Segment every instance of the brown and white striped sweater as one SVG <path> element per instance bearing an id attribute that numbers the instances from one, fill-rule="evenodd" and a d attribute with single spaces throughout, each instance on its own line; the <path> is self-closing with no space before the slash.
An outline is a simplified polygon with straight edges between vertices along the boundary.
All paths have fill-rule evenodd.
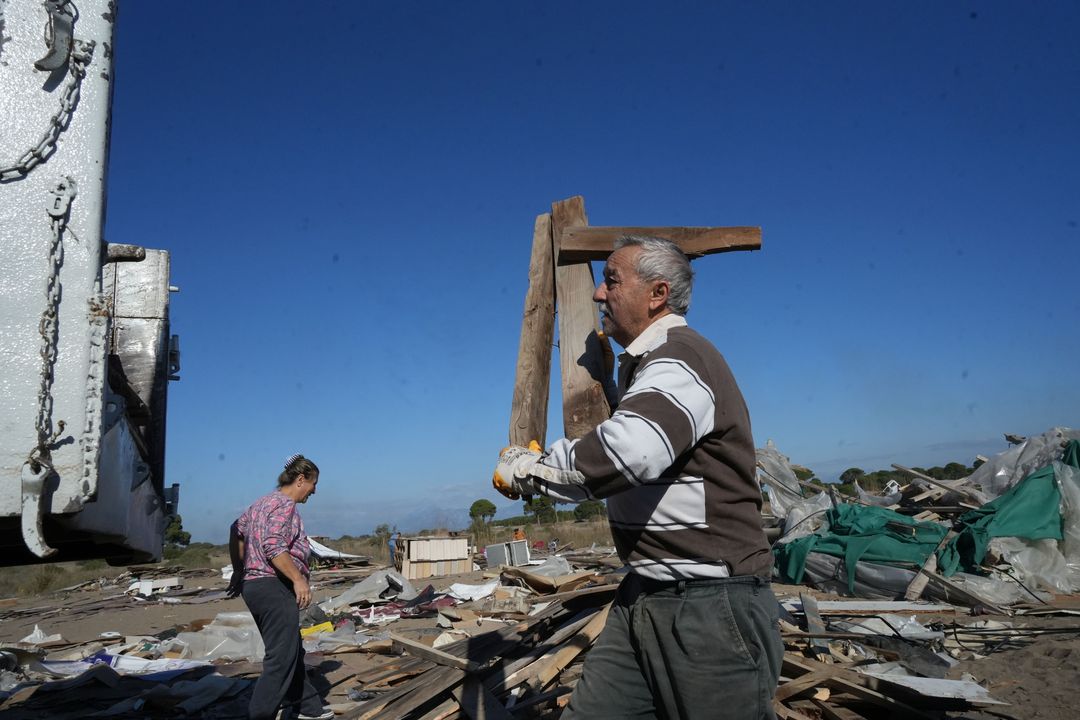
<path id="1" fill-rule="evenodd" d="M 531 484 L 539 492 L 565 502 L 607 498 L 609 519 L 618 552 L 631 571 L 655 580 L 697 579 L 744 575 L 770 576 L 771 554 L 761 526 L 761 493 L 755 477 L 755 453 L 748 413 L 740 391 L 723 356 L 678 315 L 667 315 L 654 322 L 620 355 L 619 382 L 620 400 L 613 416 L 580 440 L 557 440 L 542 458 L 543 464 L 567 471 L 556 483 L 530 476 Z"/>

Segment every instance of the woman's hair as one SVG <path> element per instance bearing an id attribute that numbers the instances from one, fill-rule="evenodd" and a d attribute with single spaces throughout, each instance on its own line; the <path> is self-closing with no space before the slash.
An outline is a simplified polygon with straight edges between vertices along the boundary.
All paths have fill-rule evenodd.
<path id="1" fill-rule="evenodd" d="M 279 488 L 293 483 L 298 477 L 302 475 L 310 479 L 319 475 L 319 470 L 315 463 L 300 454 L 295 454 L 286 460 L 283 470 L 279 476 L 277 483 Z"/>

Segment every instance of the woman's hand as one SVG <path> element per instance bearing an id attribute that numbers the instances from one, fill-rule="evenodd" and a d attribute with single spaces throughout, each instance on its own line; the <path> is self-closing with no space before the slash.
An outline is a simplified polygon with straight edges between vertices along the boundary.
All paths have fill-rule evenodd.
<path id="1" fill-rule="evenodd" d="M 312 596 L 310 587 L 308 582 L 303 576 L 293 580 L 293 589 L 296 596 L 297 604 L 299 609 L 305 609 L 311 604 Z"/>
<path id="2" fill-rule="evenodd" d="M 226 590 L 226 596 L 229 598 L 241 597 L 243 584 L 243 569 L 239 569 L 234 568 L 232 576 Z"/>

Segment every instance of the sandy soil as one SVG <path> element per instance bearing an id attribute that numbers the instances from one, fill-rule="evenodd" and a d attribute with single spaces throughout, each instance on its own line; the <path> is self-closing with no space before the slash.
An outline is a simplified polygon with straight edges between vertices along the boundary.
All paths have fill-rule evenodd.
<path id="1" fill-rule="evenodd" d="M 997 715 L 985 712 L 956 713 L 952 717 L 979 720 L 1005 716 L 1025 720 L 1072 720 L 1080 715 L 1080 686 L 1080 617 L 1015 618 L 999 618 L 1020 627 L 1064 631 L 1060 634 L 1044 634 L 1022 647 L 1001 650 L 978 659 L 964 661 L 950 670 L 949 678 L 958 678 L 967 673 L 988 690 L 993 698 L 1010 704 L 994 709 Z"/>

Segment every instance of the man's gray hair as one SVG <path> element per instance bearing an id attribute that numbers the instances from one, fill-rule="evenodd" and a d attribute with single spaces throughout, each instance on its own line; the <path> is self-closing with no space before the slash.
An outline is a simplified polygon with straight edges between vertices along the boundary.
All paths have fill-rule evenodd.
<path id="1" fill-rule="evenodd" d="M 684 315 L 688 312 L 691 299 L 693 280 L 693 272 L 688 258 L 675 243 L 666 239 L 647 236 L 628 236 L 619 237 L 615 242 L 615 250 L 630 246 L 642 247 L 642 251 L 638 256 L 635 269 L 640 278 L 646 282 L 662 280 L 669 284 L 670 292 L 667 305 L 675 314 Z"/>

